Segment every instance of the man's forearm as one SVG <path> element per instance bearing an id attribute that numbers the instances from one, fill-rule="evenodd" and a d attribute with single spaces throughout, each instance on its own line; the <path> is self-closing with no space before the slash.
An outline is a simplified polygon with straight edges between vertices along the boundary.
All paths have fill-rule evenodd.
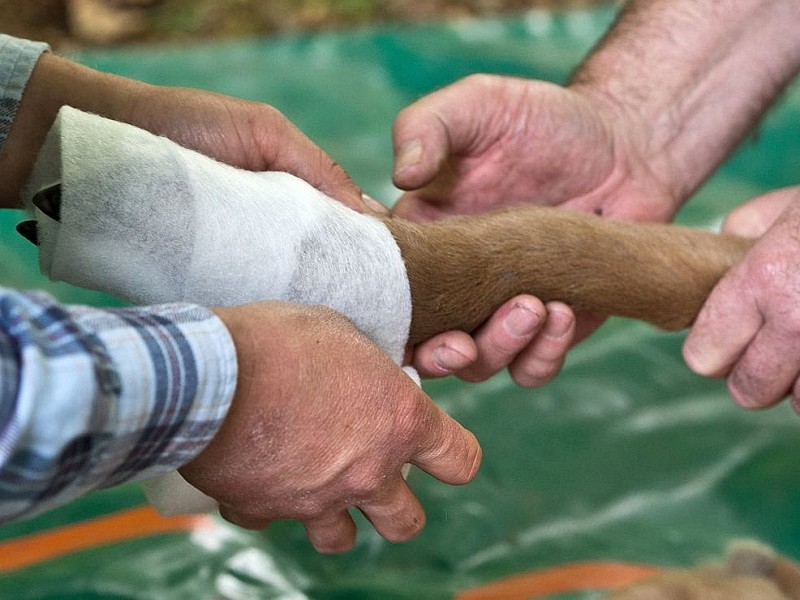
<path id="1" fill-rule="evenodd" d="M 0 151 L 0 208 L 16 208 L 19 204 L 19 191 L 26 182 L 38 151 L 58 111 L 62 106 L 67 105 L 112 118 L 122 119 L 138 93 L 146 84 L 96 71 L 63 58 L 46 53 L 38 61 L 28 82 L 4 145 Z"/>
<path id="2" fill-rule="evenodd" d="M 640 149 L 643 157 L 680 200 L 684 200 L 697 189 L 754 126 L 800 68 L 800 4 L 795 0 L 634 0 L 623 9 L 615 25 L 575 73 L 570 86 L 604 96 L 637 122 Z"/>

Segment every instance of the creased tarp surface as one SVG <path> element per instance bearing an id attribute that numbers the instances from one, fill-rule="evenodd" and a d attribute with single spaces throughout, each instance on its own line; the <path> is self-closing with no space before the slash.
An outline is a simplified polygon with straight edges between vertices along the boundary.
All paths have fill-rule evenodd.
<path id="1" fill-rule="evenodd" d="M 404 545 L 386 544 L 361 521 L 357 549 L 341 557 L 323 557 L 312 552 L 298 523 L 277 523 L 265 533 L 241 532 L 216 519 L 191 532 L 158 533 L 85 550 L 0 574 L 0 599 L 232 598 L 442 599 L 498 579 L 580 561 L 612 561 L 663 566 L 686 565 L 719 554 L 730 538 L 755 537 L 798 559 L 800 555 L 800 419 L 787 407 L 749 414 L 733 406 L 721 382 L 707 381 L 691 374 L 679 358 L 683 334 L 664 334 L 638 323 L 612 319 L 590 340 L 575 350 L 559 378 L 541 390 L 520 390 L 504 374 L 478 386 L 448 380 L 426 382 L 426 391 L 481 439 L 486 459 L 474 484 L 449 488 L 416 471 L 409 479 L 428 510 L 429 525 L 417 539 Z M 491 72 L 561 81 L 614 17 L 610 9 L 533 13 L 516 18 L 336 32 L 177 48 L 140 48 L 81 54 L 76 58 L 94 67 L 160 84 L 199 87 L 274 104 L 338 160 L 370 194 L 389 203 L 398 195 L 391 185 L 391 122 L 398 111 L 421 95 L 473 72 Z M 800 172 L 800 93 L 794 87 L 762 125 L 757 139 L 750 139 L 679 216 L 682 223 L 713 228 L 731 206 L 772 188 L 797 183 Z M 0 528 L 0 545 L 133 509 L 144 502 L 137 485 L 97 493 L 40 518 Z M 111 298 L 44 281 L 36 272 L 34 251 L 12 231 L 21 214 L 10 213 L 0 216 L 0 275 L 5 285 L 45 288 L 69 303 L 116 304 Z M 551 598 L 598 598 L 598 590 L 575 590 Z"/>

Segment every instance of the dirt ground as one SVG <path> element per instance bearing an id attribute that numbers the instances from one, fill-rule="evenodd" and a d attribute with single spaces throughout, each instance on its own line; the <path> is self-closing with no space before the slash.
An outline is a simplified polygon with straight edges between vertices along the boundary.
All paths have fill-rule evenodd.
<path id="1" fill-rule="evenodd" d="M 568 7 L 610 3 L 614 0 L 0 0 L 0 31 L 23 37 L 47 41 L 57 49 L 86 45 L 183 41 L 264 34 L 276 32 L 312 30 L 377 23 L 415 21 L 466 16 L 489 16 L 541 7 Z"/>

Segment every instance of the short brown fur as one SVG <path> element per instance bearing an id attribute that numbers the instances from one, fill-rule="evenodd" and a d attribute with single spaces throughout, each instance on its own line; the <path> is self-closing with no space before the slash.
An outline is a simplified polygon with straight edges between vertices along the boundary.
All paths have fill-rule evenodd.
<path id="1" fill-rule="evenodd" d="M 521 293 L 533 294 L 544 301 L 561 300 L 580 312 L 627 317 L 647 321 L 662 329 L 677 330 L 690 326 L 717 280 L 751 247 L 751 240 L 673 225 L 628 223 L 562 209 L 529 206 L 515 208 L 474 216 L 456 217 L 430 224 L 417 224 L 391 217 L 384 221 L 397 242 L 405 262 L 410 282 L 413 310 L 409 341 L 414 344 L 440 332 L 455 329 L 472 331 L 506 300 Z"/>

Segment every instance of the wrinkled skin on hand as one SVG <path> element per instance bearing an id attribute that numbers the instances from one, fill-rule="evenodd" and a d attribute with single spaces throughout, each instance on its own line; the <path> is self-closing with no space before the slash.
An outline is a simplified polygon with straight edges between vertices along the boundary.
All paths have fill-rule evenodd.
<path id="1" fill-rule="evenodd" d="M 627 220 L 668 221 L 677 207 L 668 190 L 648 171 L 643 149 L 645 133 L 638 134 L 635 118 L 583 88 L 566 88 L 545 82 L 486 75 L 471 76 L 420 100 L 399 114 L 393 128 L 396 154 L 395 183 L 407 192 L 398 200 L 395 213 L 416 220 L 429 220 L 455 214 L 472 214 L 523 203 L 564 206 Z M 404 150 L 410 151 L 414 163 L 403 162 Z"/>
<path id="2" fill-rule="evenodd" d="M 195 89 L 153 87 L 135 96 L 125 120 L 146 130 L 169 138 L 177 143 L 228 164 L 252 171 L 273 170 L 290 172 L 331 196 L 361 212 L 365 211 L 361 192 L 341 167 L 317 146 L 278 110 L 266 104 L 248 101 Z"/>
<path id="3" fill-rule="evenodd" d="M 800 410 L 800 268 L 800 186 L 777 191 L 755 199 L 739 208 L 730 215 L 724 227 L 725 231 L 760 238 L 749 253 L 718 284 L 706 302 L 685 342 L 684 357 L 691 369 L 704 376 L 726 377 L 730 394 L 739 405 L 748 408 L 766 408 L 779 402 L 788 395 L 792 395 L 794 410 Z"/>
<path id="4" fill-rule="evenodd" d="M 399 199 L 394 210 L 400 216 L 421 222 L 458 214 L 471 214 L 526 203 L 560 206 L 626 220 L 668 221 L 679 206 L 668 189 L 647 168 L 644 146 L 645 133 L 633 116 L 581 87 L 566 88 L 545 82 L 476 74 L 423 98 L 400 113 L 394 125 L 395 184 L 406 191 Z M 604 320 L 598 316 L 582 315 L 578 322 L 569 307 L 560 303 L 545 304 L 530 296 L 520 296 L 505 303 L 483 327 L 474 332 L 435 337 L 414 348 L 414 365 L 428 377 L 453 373 L 468 381 L 482 381 L 507 366 L 514 380 L 522 386 L 542 386 L 558 373 L 569 348 L 596 328 Z"/>
<path id="5" fill-rule="evenodd" d="M 302 520 L 314 548 L 322 552 L 344 552 L 355 543 L 356 527 L 347 509 L 358 508 L 387 541 L 406 541 L 423 529 L 425 518 L 423 509 L 401 475 L 401 467 L 408 462 L 449 484 L 467 484 L 475 475 L 482 455 L 475 437 L 438 408 L 408 376 L 344 317 L 328 308 L 270 302 L 216 310 L 234 338 L 239 364 L 237 389 L 227 418 L 208 448 L 179 470 L 186 480 L 219 502 L 222 517 L 242 527 L 261 529 L 277 518 Z"/>

